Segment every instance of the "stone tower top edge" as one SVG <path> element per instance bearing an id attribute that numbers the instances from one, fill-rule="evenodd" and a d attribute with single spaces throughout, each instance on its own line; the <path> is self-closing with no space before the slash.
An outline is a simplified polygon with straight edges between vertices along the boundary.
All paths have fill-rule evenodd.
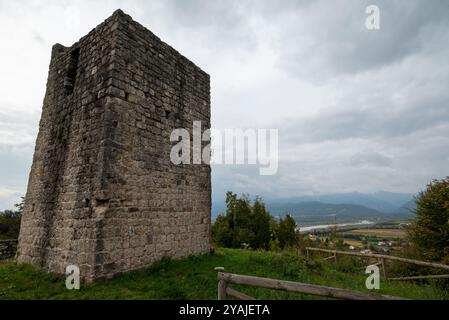
<path id="1" fill-rule="evenodd" d="M 156 35 L 149 29 L 142 24 L 132 18 L 132 16 L 126 13 L 122 9 L 117 9 L 112 15 L 111 17 L 106 20 L 115 18 L 119 23 L 123 23 L 126 25 L 131 26 L 132 29 L 135 29 L 150 35 L 154 37 L 155 41 L 162 43 L 165 47 L 181 57 L 184 60 L 207 78 L 210 79 L 210 75 L 188 58 L 170 45 L 165 42 L 159 37 Z"/>
<path id="2" fill-rule="evenodd" d="M 188 58 L 177 50 L 162 40 L 150 30 L 132 18 L 129 14 L 125 13 L 122 9 L 117 9 L 107 18 L 101 23 L 94 28 L 87 34 L 71 45 L 69 46 L 65 46 L 59 43 L 55 43 L 52 48 L 52 52 L 65 52 L 73 50 L 81 45 L 88 38 L 93 36 L 103 28 L 110 28 L 115 30 L 120 25 L 125 25 L 132 26 L 129 28 L 134 28 L 151 35 L 157 41 L 163 44 L 168 49 L 172 51 L 181 57 L 196 70 L 204 75 L 208 79 L 210 79 L 210 75 Z"/>

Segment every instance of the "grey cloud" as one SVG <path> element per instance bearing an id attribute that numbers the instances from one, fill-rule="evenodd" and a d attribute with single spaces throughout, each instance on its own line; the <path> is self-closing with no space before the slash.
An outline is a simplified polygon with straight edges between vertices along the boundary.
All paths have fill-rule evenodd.
<path id="1" fill-rule="evenodd" d="M 12 209 L 14 204 L 19 202 L 21 196 L 24 196 L 34 148 L 34 144 L 36 136 L 39 116 L 36 112 L 25 112 L 16 107 L 2 105 L 0 109 L 0 178 L 0 210 L 8 209 Z"/>
<path id="2" fill-rule="evenodd" d="M 429 40 L 434 40 L 434 33 L 442 28 L 447 31 L 449 24 L 447 17 L 449 10 L 449 2 L 441 0 L 425 1 L 360 1 L 355 2 L 345 1 L 335 2 L 331 4 L 327 1 L 314 2 L 303 14 L 311 16 L 303 22 L 305 32 L 297 32 L 291 24 L 281 43 L 286 49 L 280 54 L 285 56 L 281 65 L 285 70 L 325 81 L 327 79 L 336 75 L 360 72 L 393 64 L 426 49 Z M 365 9 L 369 4 L 377 4 L 380 9 L 381 29 L 377 31 L 368 31 L 364 25 L 366 16 Z"/>
<path id="3" fill-rule="evenodd" d="M 446 90 L 449 79 L 449 18 L 449 2 L 441 0 L 419 1 L 396 0 L 358 1 L 274 1 L 169 1 L 102 1 L 54 2 L 50 8 L 46 2 L 30 1 L 15 5 L 1 2 L 2 14 L 20 15 L 17 10 L 36 13 L 39 22 L 32 31 L 23 26 L 21 43 L 29 43 L 45 39 L 52 42 L 60 42 L 49 31 L 58 27 L 51 23 L 51 15 L 62 15 L 66 6 L 72 4 L 80 7 L 82 14 L 82 27 L 87 30 L 100 22 L 99 17 L 106 18 L 115 8 L 120 7 L 211 74 L 212 84 L 212 123 L 219 123 L 224 129 L 263 123 L 268 128 L 279 128 L 280 161 L 278 175 L 261 177 L 257 166 L 213 166 L 213 199 L 222 198 L 227 190 L 271 197 L 320 193 L 388 191 L 416 192 L 432 179 L 446 176 L 449 163 L 449 95 Z M 20 103 L 22 92 L 13 88 L 5 79 L 1 86 L 16 93 L 7 101 L 20 101 L 15 105 L 0 105 L 0 160 L 0 208 L 10 206 L 25 189 L 40 115 L 33 113 Z M 381 9 L 381 30 L 373 32 L 365 30 L 365 6 L 376 3 Z M 11 67 L 10 71 L 24 76 L 31 65 L 48 65 L 49 49 L 48 54 L 37 59 L 34 51 L 26 63 Z M 28 104 L 38 106 L 42 105 L 42 95 L 35 94 Z M 77 40 L 78 34 L 62 34 L 67 44 Z M 304 98 L 307 88 L 296 83 L 308 84 L 316 93 Z M 12 27 L 0 19 L 0 26 L 4 31 Z M 309 112 L 307 104 L 311 101 L 310 109 L 317 108 L 318 112 Z M 316 98 L 317 94 L 328 98 L 323 102 Z M 37 82 L 31 74 L 28 83 Z"/>
<path id="4" fill-rule="evenodd" d="M 24 111 L 16 106 L 10 106 L 0 105 L 0 132 L 2 136 L 0 136 L 0 144 L 13 146 L 30 145 L 34 144 L 34 142 L 38 129 L 39 113 L 35 111 Z"/>
<path id="5" fill-rule="evenodd" d="M 40 44 L 45 44 L 45 40 L 39 32 L 34 32 L 34 40 Z"/>
<path id="6" fill-rule="evenodd" d="M 311 117 L 301 117 L 279 124 L 284 136 L 285 141 L 289 143 L 310 143 L 331 140 L 342 140 L 352 138 L 383 140 L 404 136 L 409 136 L 438 127 L 444 127 L 449 136 L 449 92 L 446 87 L 449 80 L 449 68 L 445 62 L 447 49 L 435 53 L 421 56 L 407 64 L 400 67 L 387 69 L 381 73 L 371 72 L 372 76 L 360 81 L 355 87 L 353 80 L 347 82 L 343 79 L 334 85 L 345 90 L 334 108 L 324 109 L 319 113 Z M 411 66 L 418 68 L 419 64 L 419 69 L 410 71 Z"/>
<path id="7" fill-rule="evenodd" d="M 397 136 L 405 136 L 420 130 L 425 130 L 440 125 L 448 124 L 449 114 L 449 109 L 446 104 L 426 107 L 425 105 L 396 113 L 388 110 L 388 108 L 381 107 L 377 110 L 356 110 L 335 112 L 321 115 L 309 120 L 300 120 L 288 129 L 281 129 L 287 134 L 283 136 L 291 142 L 317 142 L 325 140 L 339 140 L 351 138 L 369 138 L 376 139 L 380 138 L 385 139 Z"/>
<path id="8" fill-rule="evenodd" d="M 161 2 L 158 11 L 164 17 L 159 22 L 164 24 L 174 32 L 178 32 L 182 31 L 186 35 L 195 35 L 195 42 L 199 36 L 206 48 L 215 52 L 218 50 L 241 50 L 252 51 L 257 42 L 254 38 L 254 32 L 248 24 L 248 18 L 252 13 L 247 11 L 247 4 L 237 1 L 216 1 L 194 0 L 190 1 L 172 0 Z M 154 16 L 152 7 L 140 2 L 141 6 L 143 21 L 141 21 L 150 27 L 155 22 L 149 17 Z"/>
<path id="9" fill-rule="evenodd" d="M 31 145 L 21 145 L 15 146 L 0 144 L 0 210 L 9 209 L 13 209 L 13 204 L 20 202 L 20 197 L 25 195 L 26 186 L 31 163 L 32 153 L 35 147 Z"/>
<path id="10" fill-rule="evenodd" d="M 389 167 L 392 165 L 392 161 L 390 157 L 384 155 L 378 152 L 372 151 L 367 151 L 363 152 L 360 152 L 356 154 L 350 158 L 349 163 L 350 165 L 359 166 L 364 166 L 385 167 Z"/>

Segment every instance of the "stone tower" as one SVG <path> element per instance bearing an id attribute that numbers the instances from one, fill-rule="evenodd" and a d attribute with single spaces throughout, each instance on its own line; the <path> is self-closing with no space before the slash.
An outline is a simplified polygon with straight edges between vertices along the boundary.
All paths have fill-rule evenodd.
<path id="1" fill-rule="evenodd" d="M 170 151 L 174 143 L 169 141 L 171 132 L 177 128 L 193 129 L 193 121 L 201 121 L 203 130 L 210 128 L 210 76 L 203 71 L 129 16 L 119 10 L 69 48 L 58 44 L 53 46 L 46 91 L 32 166 L 28 184 L 17 255 L 18 262 L 31 263 L 44 267 L 53 272 L 64 273 L 66 266 L 73 264 L 79 266 L 82 279 L 88 281 L 147 266 L 163 256 L 180 257 L 208 252 L 210 236 L 211 184 L 209 164 L 174 165 L 170 160 Z"/>

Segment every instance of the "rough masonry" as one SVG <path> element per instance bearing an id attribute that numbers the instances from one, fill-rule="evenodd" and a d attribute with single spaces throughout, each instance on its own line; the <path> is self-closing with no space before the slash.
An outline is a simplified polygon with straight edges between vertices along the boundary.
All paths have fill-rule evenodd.
<path id="1" fill-rule="evenodd" d="M 185 128 L 192 131 L 193 121 L 202 121 L 203 130 L 210 128 L 210 76 L 203 71 L 129 16 L 119 10 L 71 47 L 65 47 L 59 44 L 53 46 L 46 91 L 32 166 L 28 184 L 17 255 L 18 262 L 36 264 L 56 273 L 64 273 L 67 265 L 79 265 L 82 279 L 88 281 L 147 266 L 164 256 L 179 257 L 208 252 L 210 238 L 211 182 L 208 164 L 175 165 L 170 160 L 170 151 L 174 143 L 169 141 L 172 129 Z"/>

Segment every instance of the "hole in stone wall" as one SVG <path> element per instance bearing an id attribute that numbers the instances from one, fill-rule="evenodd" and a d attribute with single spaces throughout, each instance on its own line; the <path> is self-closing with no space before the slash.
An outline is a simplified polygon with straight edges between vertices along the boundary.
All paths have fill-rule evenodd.
<path id="1" fill-rule="evenodd" d="M 66 74 L 64 80 L 64 87 L 66 91 L 67 94 L 71 94 L 73 92 L 76 78 L 79 58 L 80 49 L 78 48 L 77 48 L 71 52 L 70 55 L 66 71 Z"/>
<path id="2" fill-rule="evenodd" d="M 109 199 L 97 199 L 99 198 L 95 199 L 95 206 L 98 207 L 105 206 L 109 203 Z"/>
<path id="3" fill-rule="evenodd" d="M 84 201 L 85 207 L 89 207 L 90 205 L 90 199 L 86 198 L 85 199 Z"/>
<path id="4" fill-rule="evenodd" d="M 127 92 L 125 92 L 125 100 L 128 101 L 129 99 L 129 93 Z"/>
<path id="5" fill-rule="evenodd" d="M 146 236 L 147 240 L 147 244 L 152 244 L 153 242 L 153 235 L 149 233 L 148 232 Z"/>

